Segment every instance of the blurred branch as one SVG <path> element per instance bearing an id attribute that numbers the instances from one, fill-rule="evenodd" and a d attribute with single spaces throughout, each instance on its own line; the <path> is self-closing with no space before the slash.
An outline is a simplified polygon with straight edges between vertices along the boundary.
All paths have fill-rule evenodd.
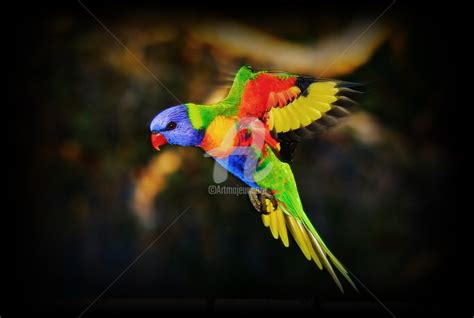
<path id="1" fill-rule="evenodd" d="M 200 61 L 202 50 L 210 49 L 218 63 L 235 62 L 242 60 L 267 68 L 272 68 L 297 73 L 318 76 L 323 72 L 325 77 L 334 77 L 350 73 L 367 62 L 376 50 L 389 36 L 388 28 L 380 24 L 375 25 L 366 31 L 368 22 L 359 20 L 349 25 L 344 29 L 325 38 L 319 39 L 311 44 L 306 44 L 289 41 L 240 23 L 227 21 L 210 23 L 203 22 L 199 28 L 194 25 L 183 25 L 184 42 L 189 50 L 187 58 Z M 136 56 L 153 67 L 158 62 L 154 56 L 147 56 L 147 49 L 156 45 L 171 43 L 176 40 L 180 33 L 174 28 L 166 24 L 161 23 L 145 29 L 138 26 L 117 26 L 118 33 L 125 43 Z M 95 38 L 93 47 L 102 46 L 106 51 L 106 61 L 115 68 L 121 71 L 135 76 L 143 73 L 140 66 L 122 49 L 115 46 L 106 45 L 102 38 Z M 359 37 L 363 32 L 364 34 L 351 46 L 352 42 Z M 349 50 L 342 54 L 350 46 Z"/>
<path id="2" fill-rule="evenodd" d="M 141 61 L 146 61 L 146 55 L 147 49 L 154 45 L 165 43 L 169 43 L 175 40 L 177 36 L 177 30 L 169 26 L 164 25 L 161 25 L 145 30 L 138 27 L 128 27 L 124 26 L 120 28 L 118 33 L 123 36 L 124 42 L 131 52 Z M 142 76 L 148 78 L 149 75 L 143 72 L 143 67 L 132 58 L 128 52 L 119 46 L 108 46 L 108 54 L 106 54 L 106 61 L 111 64 L 114 68 L 127 74 L 131 74 L 135 76 Z"/>
<path id="3" fill-rule="evenodd" d="M 182 163 L 182 158 L 176 149 L 171 149 L 159 155 L 156 155 L 135 180 L 135 184 L 132 202 L 131 203 L 133 210 L 138 217 L 142 225 L 148 228 L 154 226 L 153 214 L 154 216 L 154 200 L 157 195 L 166 188 L 167 182 L 167 177 L 179 169 Z"/>
<path id="4" fill-rule="evenodd" d="M 346 54 L 339 56 L 367 27 L 369 23 L 362 21 L 358 21 L 349 26 L 339 34 L 330 37 L 312 45 L 307 45 L 291 42 L 241 24 L 229 22 L 206 24 L 192 32 L 195 41 L 199 41 L 212 47 L 217 51 L 227 54 L 234 58 L 244 58 L 267 67 L 273 66 L 286 71 L 317 76 L 324 71 L 325 77 L 330 77 L 349 73 L 366 62 L 376 50 L 388 37 L 388 28 L 378 25 L 372 27 L 356 42 Z M 332 67 L 326 70 L 328 66 Z"/>

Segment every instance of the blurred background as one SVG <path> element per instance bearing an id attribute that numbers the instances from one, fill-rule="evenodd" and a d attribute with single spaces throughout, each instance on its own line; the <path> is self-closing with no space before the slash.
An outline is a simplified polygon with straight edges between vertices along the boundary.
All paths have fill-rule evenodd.
<path id="1" fill-rule="evenodd" d="M 386 315 L 383 308 L 363 289 L 340 294 L 329 275 L 305 260 L 293 240 L 287 250 L 269 234 L 245 195 L 209 195 L 214 165 L 199 149 L 168 146 L 158 153 L 150 146 L 148 126 L 154 115 L 165 108 L 183 102 L 207 103 L 224 97 L 233 74 L 243 63 L 258 69 L 271 69 L 364 83 L 359 107 L 343 125 L 315 139 L 300 144 L 293 166 L 304 208 L 329 247 L 356 276 L 395 313 L 410 311 L 433 312 L 443 309 L 446 297 L 441 290 L 449 290 L 450 259 L 456 257 L 455 235 L 456 203 L 453 199 L 453 171 L 456 155 L 450 114 L 455 108 L 455 62 L 447 45 L 442 44 L 448 32 L 433 11 L 397 3 L 370 28 L 366 28 L 391 4 L 318 6 L 311 10 L 296 6 L 285 9 L 251 9 L 243 2 L 238 10 L 163 7 L 159 5 L 123 5 L 104 8 L 85 1 L 67 8 L 31 8 L 16 18 L 14 69 L 8 88 L 15 106 L 8 121 L 8 146 L 18 155 L 7 169 L 9 178 L 8 200 L 15 208 L 3 213 L 14 216 L 9 241 L 14 247 L 14 299 L 20 304 L 11 311 L 69 311 L 78 316 L 187 206 L 191 207 L 86 313 L 151 312 L 167 310 L 297 309 L 327 313 L 367 311 Z M 237 179 L 231 176 L 221 186 L 241 185 Z M 87 10 L 93 13 L 109 31 L 105 29 Z M 154 77 L 169 88 L 171 95 Z"/>

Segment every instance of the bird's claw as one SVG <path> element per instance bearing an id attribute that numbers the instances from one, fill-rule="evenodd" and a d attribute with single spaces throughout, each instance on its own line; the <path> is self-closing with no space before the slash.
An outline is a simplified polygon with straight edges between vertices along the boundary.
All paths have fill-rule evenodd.
<path id="1" fill-rule="evenodd" d="M 263 214 L 268 214 L 271 212 L 266 210 L 266 201 L 267 199 L 271 201 L 274 210 L 276 209 L 278 205 L 276 200 L 271 190 L 265 189 L 259 189 L 251 188 L 249 191 L 249 197 L 252 204 L 255 209 L 259 212 Z"/>

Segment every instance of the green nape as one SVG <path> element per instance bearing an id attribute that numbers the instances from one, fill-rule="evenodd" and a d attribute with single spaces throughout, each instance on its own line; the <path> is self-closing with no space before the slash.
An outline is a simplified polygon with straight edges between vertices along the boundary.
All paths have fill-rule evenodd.
<path id="1" fill-rule="evenodd" d="M 246 83 L 262 72 L 254 72 L 250 66 L 243 66 L 238 71 L 234 79 L 233 84 L 226 98 L 217 103 L 209 105 L 202 105 L 190 103 L 185 104 L 188 108 L 188 113 L 192 127 L 198 130 L 206 129 L 216 116 L 234 116 L 238 114 L 240 102 Z"/>
<path id="2" fill-rule="evenodd" d="M 185 104 L 188 109 L 188 115 L 191 123 L 194 129 L 199 130 L 206 129 L 213 120 L 218 116 L 233 116 L 237 114 L 237 108 L 231 106 L 222 102 L 211 105 L 201 105 L 190 103 Z"/>

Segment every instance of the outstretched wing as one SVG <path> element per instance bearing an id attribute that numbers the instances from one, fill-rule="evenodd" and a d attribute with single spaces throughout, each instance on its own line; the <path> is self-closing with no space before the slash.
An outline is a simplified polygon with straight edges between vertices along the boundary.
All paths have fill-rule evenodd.
<path id="1" fill-rule="evenodd" d="M 269 128 L 281 143 L 280 155 L 284 161 L 291 161 L 298 142 L 304 139 L 313 137 L 317 134 L 323 132 L 328 128 L 337 125 L 341 118 L 350 115 L 348 108 L 356 104 L 351 98 L 357 91 L 352 89 L 355 84 L 332 80 L 322 80 L 285 73 L 259 72 L 245 84 L 241 99 L 238 117 L 257 117 L 267 124 Z"/>

